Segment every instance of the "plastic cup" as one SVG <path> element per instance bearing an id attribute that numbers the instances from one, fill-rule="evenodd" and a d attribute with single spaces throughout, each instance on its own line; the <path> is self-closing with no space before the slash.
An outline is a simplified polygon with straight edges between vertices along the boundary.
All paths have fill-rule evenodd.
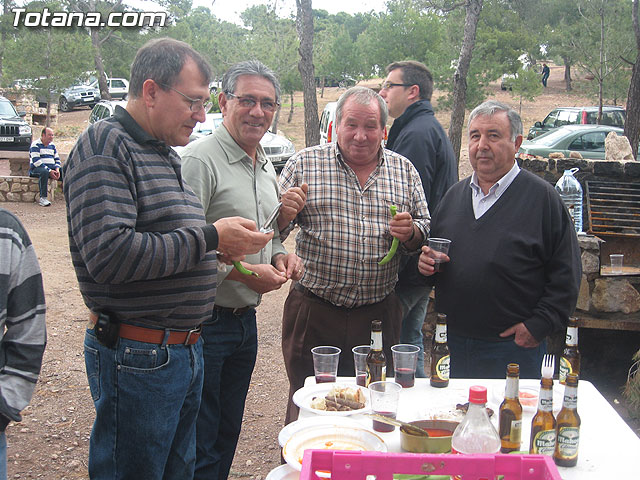
<path id="1" fill-rule="evenodd" d="M 399 384 L 404 388 L 409 388 L 414 386 L 418 355 L 420 348 L 414 345 L 408 344 L 399 344 L 391 347 L 393 358 L 395 378 L 395 382 Z"/>
<path id="2" fill-rule="evenodd" d="M 622 254 L 611 254 L 610 256 L 611 268 L 612 273 L 622 273 L 623 271 L 623 259 L 624 255 Z"/>
<path id="3" fill-rule="evenodd" d="M 336 382 L 337 373 L 339 361 L 339 356 L 341 352 L 340 348 L 332 346 L 318 346 L 311 349 L 313 357 L 315 379 L 317 384 L 322 383 Z"/>
<path id="4" fill-rule="evenodd" d="M 435 261 L 434 267 L 434 271 L 437 272 L 442 271 L 444 267 L 441 257 L 438 253 L 446 254 L 447 256 L 451 242 L 451 240 L 442 238 L 428 238 L 428 246 L 437 253 L 433 257 Z"/>
<path id="5" fill-rule="evenodd" d="M 396 419 L 400 391 L 402 390 L 402 386 L 397 383 L 389 381 L 372 382 L 369 387 L 371 402 L 372 413 Z M 390 432 L 394 430 L 395 426 L 380 422 L 374 419 L 373 422 L 373 430 L 380 432 Z"/>
<path id="6" fill-rule="evenodd" d="M 360 346 L 356 346 L 352 348 L 354 359 L 354 364 L 356 380 L 356 383 L 361 386 L 366 386 L 366 378 L 367 370 L 366 359 L 368 354 L 370 350 L 370 345 L 362 345 Z"/>

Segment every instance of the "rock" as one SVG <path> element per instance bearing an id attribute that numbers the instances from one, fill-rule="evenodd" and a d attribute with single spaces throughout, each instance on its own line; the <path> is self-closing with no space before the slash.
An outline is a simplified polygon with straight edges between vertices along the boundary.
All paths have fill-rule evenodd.
<path id="1" fill-rule="evenodd" d="M 600 264 L 599 257 L 587 251 L 583 251 L 581 258 L 582 267 L 583 273 L 593 273 L 598 272 L 600 268 Z"/>
<path id="2" fill-rule="evenodd" d="M 583 157 L 579 152 L 575 151 L 570 151 L 569 156 L 569 158 L 579 159 L 583 159 Z"/>
<path id="3" fill-rule="evenodd" d="M 564 154 L 560 152 L 553 152 L 549 154 L 548 157 L 553 159 L 564 158 Z"/>
<path id="4" fill-rule="evenodd" d="M 634 313 L 640 310 L 640 294 L 627 280 L 621 279 L 601 279 L 595 279 L 595 286 L 593 290 L 591 299 L 593 307 L 597 310 L 603 312 L 621 312 L 627 314 Z"/>
<path id="5" fill-rule="evenodd" d="M 605 141 L 605 160 L 622 161 L 633 161 L 632 150 L 628 138 L 625 136 L 618 136 L 617 133 L 612 131 L 607 134 Z"/>
<path id="6" fill-rule="evenodd" d="M 583 311 L 589 311 L 591 305 L 589 291 L 589 285 L 588 280 L 586 275 L 582 275 L 578 298 L 576 308 Z"/>

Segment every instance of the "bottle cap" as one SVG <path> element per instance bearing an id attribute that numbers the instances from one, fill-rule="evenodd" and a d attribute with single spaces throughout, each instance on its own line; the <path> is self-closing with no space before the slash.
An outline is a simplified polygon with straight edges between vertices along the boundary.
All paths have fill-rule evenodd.
<path id="1" fill-rule="evenodd" d="M 469 390 L 469 402 L 477 404 L 483 404 L 487 402 L 487 388 L 483 386 L 471 386 Z"/>

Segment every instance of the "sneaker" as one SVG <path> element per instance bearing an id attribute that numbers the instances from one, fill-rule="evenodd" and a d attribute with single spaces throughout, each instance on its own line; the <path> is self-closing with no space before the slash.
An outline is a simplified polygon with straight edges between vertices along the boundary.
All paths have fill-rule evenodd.
<path id="1" fill-rule="evenodd" d="M 45 207 L 47 207 L 51 205 L 51 202 L 45 197 L 40 197 L 39 201 L 39 205 Z"/>

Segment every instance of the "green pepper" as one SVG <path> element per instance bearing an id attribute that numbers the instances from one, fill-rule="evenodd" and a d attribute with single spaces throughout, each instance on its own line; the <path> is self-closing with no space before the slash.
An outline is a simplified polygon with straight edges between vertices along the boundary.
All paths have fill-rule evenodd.
<path id="1" fill-rule="evenodd" d="M 234 261 L 232 262 L 235 268 L 241 273 L 247 275 L 252 275 L 258 277 L 260 275 L 253 271 L 246 268 L 238 261 Z"/>
<path id="2" fill-rule="evenodd" d="M 394 256 L 396 252 L 399 245 L 399 239 L 394 236 L 390 250 L 382 260 L 377 263 L 380 265 L 384 265 L 390 261 Z M 392 217 L 396 215 L 397 211 L 397 207 L 395 205 L 391 205 L 390 210 Z"/>

